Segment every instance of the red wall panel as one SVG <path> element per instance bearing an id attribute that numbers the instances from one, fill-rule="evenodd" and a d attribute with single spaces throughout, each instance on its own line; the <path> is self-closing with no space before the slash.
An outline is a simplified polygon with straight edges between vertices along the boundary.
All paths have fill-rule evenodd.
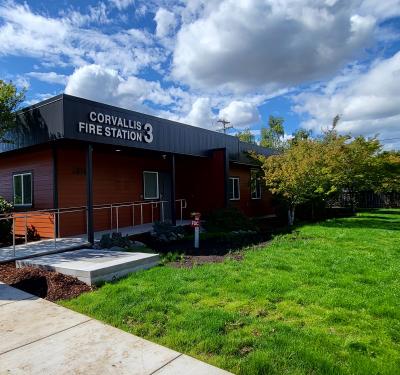
<path id="1" fill-rule="evenodd" d="M 32 209 L 44 209 L 53 207 L 53 197 L 52 152 L 50 148 L 28 151 L 21 153 L 16 153 L 5 155 L 0 155 L 0 195 L 12 203 L 13 197 L 13 174 L 21 172 L 33 172 L 33 205 Z"/>
<path id="2" fill-rule="evenodd" d="M 240 200 L 230 200 L 228 204 L 232 207 L 235 207 L 239 209 L 248 216 L 253 217 L 266 215 L 275 213 L 272 203 L 272 194 L 264 187 L 262 186 L 261 199 L 251 199 L 251 187 L 250 183 L 251 179 L 251 167 L 249 166 L 235 164 L 231 163 L 230 165 L 229 172 L 229 177 L 239 177 L 240 189 Z"/>

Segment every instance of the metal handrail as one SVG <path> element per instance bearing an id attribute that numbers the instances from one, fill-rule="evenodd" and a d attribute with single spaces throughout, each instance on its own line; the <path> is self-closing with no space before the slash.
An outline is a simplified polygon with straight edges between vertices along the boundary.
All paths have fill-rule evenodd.
<path id="1" fill-rule="evenodd" d="M 36 217 L 40 215 L 52 215 L 54 226 L 54 245 L 57 250 L 57 240 L 60 236 L 60 215 L 68 213 L 82 212 L 86 212 L 86 224 L 88 212 L 87 206 L 80 206 L 76 207 L 71 207 L 34 210 L 23 212 L 15 212 L 3 214 L 0 215 L 0 220 L 12 220 L 12 237 L 13 255 L 15 258 L 16 234 L 16 219 L 25 218 L 25 244 L 28 243 L 27 233 L 28 231 L 27 220 L 32 217 Z M 151 222 L 154 222 L 154 209 L 160 208 L 160 218 L 162 222 L 165 220 L 165 216 L 164 204 L 169 202 L 164 200 L 158 200 L 156 201 L 140 201 L 103 204 L 94 205 L 93 210 L 110 209 L 110 231 L 113 232 L 113 208 L 116 212 L 116 229 L 119 233 L 119 208 L 126 207 L 132 207 L 132 226 L 135 227 L 135 207 L 140 206 L 140 223 L 144 224 L 143 210 L 143 206 L 151 205 Z M 183 210 L 188 207 L 186 199 L 175 199 L 175 204 L 179 202 L 180 206 L 180 220 L 183 224 Z"/>

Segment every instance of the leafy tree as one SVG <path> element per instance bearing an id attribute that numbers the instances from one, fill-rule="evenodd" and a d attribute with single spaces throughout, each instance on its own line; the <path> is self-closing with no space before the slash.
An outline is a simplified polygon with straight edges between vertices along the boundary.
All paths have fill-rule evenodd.
<path id="1" fill-rule="evenodd" d="M 238 137 L 241 141 L 250 143 L 254 144 L 256 143 L 255 138 L 255 137 L 251 132 L 250 128 L 247 128 L 242 131 L 237 132 L 236 137 Z"/>
<path id="2" fill-rule="evenodd" d="M 288 207 L 288 224 L 293 225 L 295 214 L 295 210 L 298 205 L 306 202 L 312 199 L 320 199 L 335 191 L 335 187 L 329 182 L 329 175 L 323 165 L 324 159 L 320 157 L 323 153 L 322 143 L 315 141 L 306 139 L 299 141 L 279 154 L 268 157 L 256 156 L 261 161 L 265 181 L 267 186 L 272 193 L 280 195 L 287 203 Z"/>
<path id="3" fill-rule="evenodd" d="M 377 161 L 378 167 L 378 172 L 376 178 L 375 186 L 374 190 L 377 192 L 400 192 L 400 151 L 385 151 L 378 155 Z"/>
<path id="4" fill-rule="evenodd" d="M 25 90 L 18 91 L 15 85 L 11 82 L 8 83 L 0 79 L 0 142 L 10 142 L 12 141 L 6 138 L 7 133 L 15 126 L 16 122 L 16 111 L 25 98 Z"/>
<path id="5" fill-rule="evenodd" d="M 309 139 L 312 135 L 312 131 L 307 129 L 299 128 L 299 129 L 295 131 L 292 135 L 293 137 L 289 142 L 289 143 L 294 144 L 298 143 L 300 141 Z"/>
<path id="6" fill-rule="evenodd" d="M 351 140 L 350 135 L 339 135 L 334 128 L 326 132 L 322 141 L 324 148 L 323 158 L 325 159 L 324 164 L 332 184 L 336 186 L 337 190 L 345 192 L 349 194 L 352 207 L 354 211 L 357 204 L 356 199 L 358 192 L 369 190 L 375 190 L 380 183 L 382 170 L 379 155 L 383 147 L 376 138 L 367 139 L 361 135 Z"/>
<path id="7" fill-rule="evenodd" d="M 281 117 L 275 117 L 271 115 L 268 122 L 268 128 L 261 128 L 261 136 L 260 145 L 264 147 L 279 149 L 283 148 L 284 144 L 283 138 L 284 134 L 284 119 Z"/>
<path id="8" fill-rule="evenodd" d="M 355 209 L 357 193 L 368 190 L 383 191 L 400 191 L 400 152 L 382 152 L 382 146 L 376 138 L 367 139 L 361 136 L 352 139 L 350 135 L 339 135 L 333 125 L 322 137 L 315 139 L 305 138 L 303 133 L 293 142 L 279 154 L 269 157 L 257 156 L 264 172 L 264 179 L 269 190 L 274 194 L 280 195 L 288 203 L 288 219 L 289 225 L 293 224 L 296 206 L 308 201 L 323 200 L 335 193 L 344 192 L 349 194 L 353 209 Z"/>

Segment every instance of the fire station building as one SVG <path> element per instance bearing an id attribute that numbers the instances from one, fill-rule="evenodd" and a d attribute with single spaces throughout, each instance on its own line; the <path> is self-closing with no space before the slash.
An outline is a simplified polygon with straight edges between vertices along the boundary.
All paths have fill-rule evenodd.
<path id="1" fill-rule="evenodd" d="M 18 125 L 10 136 L 13 142 L 0 144 L 0 195 L 14 204 L 16 211 L 42 212 L 42 215 L 28 215 L 25 223 L 17 225 L 34 225 L 42 238 L 52 237 L 54 233 L 62 237 L 87 233 L 90 241 L 94 232 L 109 229 L 116 226 L 120 228 L 158 220 L 176 221 L 188 218 L 193 211 L 201 212 L 204 216 L 216 209 L 232 206 L 239 209 L 249 216 L 262 216 L 272 213 L 271 196 L 262 186 L 259 167 L 247 154 L 252 151 L 269 156 L 273 151 L 255 145 L 242 142 L 236 137 L 143 114 L 63 94 L 23 109 L 18 114 Z"/>

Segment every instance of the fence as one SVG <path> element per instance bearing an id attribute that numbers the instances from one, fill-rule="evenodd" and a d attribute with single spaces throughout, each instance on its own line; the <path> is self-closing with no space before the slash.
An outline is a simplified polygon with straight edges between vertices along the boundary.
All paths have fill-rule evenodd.
<path id="1" fill-rule="evenodd" d="M 400 193 L 396 192 L 386 193 L 375 193 L 371 191 L 366 191 L 364 192 L 356 193 L 354 197 L 349 193 L 345 192 L 340 194 L 337 198 L 329 202 L 328 206 L 345 207 L 351 207 L 354 199 L 356 207 L 361 208 L 400 208 Z"/>

